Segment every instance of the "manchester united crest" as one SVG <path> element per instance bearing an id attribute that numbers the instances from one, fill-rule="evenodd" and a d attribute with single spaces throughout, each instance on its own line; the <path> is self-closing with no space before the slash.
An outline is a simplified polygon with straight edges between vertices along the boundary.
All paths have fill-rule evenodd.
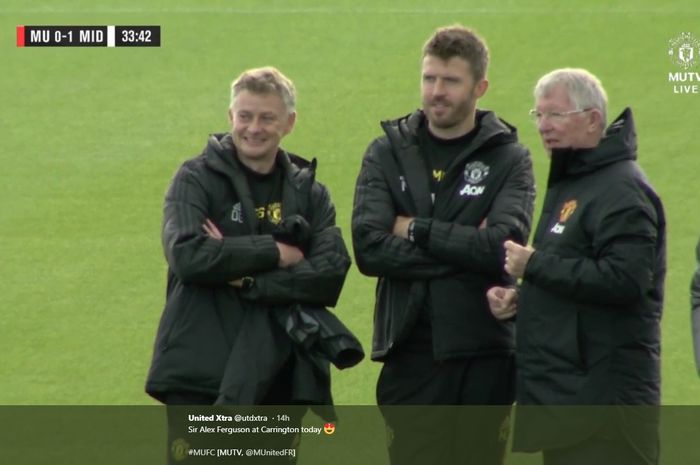
<path id="1" fill-rule="evenodd" d="M 574 199 L 565 202 L 560 213 L 559 222 L 564 223 L 572 216 L 577 207 L 577 201 Z"/>
<path id="2" fill-rule="evenodd" d="M 464 177 L 467 184 L 472 185 L 479 184 L 488 176 L 489 172 L 489 166 L 480 161 L 477 161 L 466 164 L 464 172 Z"/>

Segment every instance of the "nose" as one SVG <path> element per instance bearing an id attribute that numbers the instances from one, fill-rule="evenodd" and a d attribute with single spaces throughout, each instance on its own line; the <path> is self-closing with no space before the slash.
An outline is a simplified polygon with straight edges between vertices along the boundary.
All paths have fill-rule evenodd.
<path id="1" fill-rule="evenodd" d="M 537 120 L 537 127 L 539 132 L 542 133 L 548 132 L 551 128 L 551 125 L 549 120 L 550 119 L 543 115 Z"/>
<path id="2" fill-rule="evenodd" d="M 443 81 L 439 78 L 435 80 L 435 81 L 432 88 L 432 92 L 433 96 L 437 96 L 444 95 L 445 91 L 445 87 Z"/>
<path id="3" fill-rule="evenodd" d="M 262 125 L 259 117 L 254 117 L 248 126 L 247 130 L 252 133 L 256 133 L 260 131 L 262 127 Z"/>

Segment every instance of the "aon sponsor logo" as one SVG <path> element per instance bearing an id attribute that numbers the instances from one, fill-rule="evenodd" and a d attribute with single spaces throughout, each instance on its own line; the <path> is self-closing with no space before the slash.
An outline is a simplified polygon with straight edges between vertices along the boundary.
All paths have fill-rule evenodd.
<path id="1" fill-rule="evenodd" d="M 561 234 L 563 233 L 565 229 L 565 225 L 563 225 L 559 223 L 558 223 L 554 225 L 550 231 L 551 232 L 555 234 Z"/>
<path id="2" fill-rule="evenodd" d="M 460 192 L 460 196 L 467 196 L 471 197 L 475 196 L 479 196 L 483 194 L 485 190 L 485 186 L 475 186 L 467 184 Z"/>

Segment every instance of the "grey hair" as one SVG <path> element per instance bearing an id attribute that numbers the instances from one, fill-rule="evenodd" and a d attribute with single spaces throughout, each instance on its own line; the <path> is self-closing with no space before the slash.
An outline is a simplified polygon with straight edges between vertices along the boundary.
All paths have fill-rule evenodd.
<path id="1" fill-rule="evenodd" d="M 538 99 L 546 95 L 559 85 L 563 86 L 577 110 L 589 109 L 591 108 L 599 110 L 602 115 L 602 130 L 607 126 L 607 95 L 599 79 L 587 70 L 578 68 L 564 68 L 552 71 L 540 78 L 534 89 L 534 98 Z"/>
<path id="2" fill-rule="evenodd" d="M 284 102 L 287 112 L 291 114 L 295 111 L 296 103 L 296 92 L 295 87 L 292 81 L 275 68 L 267 67 L 257 68 L 246 70 L 237 78 L 231 83 L 231 91 L 230 104 L 229 108 L 233 107 L 236 97 L 244 90 L 257 94 L 267 94 L 272 93 L 278 95 Z"/>

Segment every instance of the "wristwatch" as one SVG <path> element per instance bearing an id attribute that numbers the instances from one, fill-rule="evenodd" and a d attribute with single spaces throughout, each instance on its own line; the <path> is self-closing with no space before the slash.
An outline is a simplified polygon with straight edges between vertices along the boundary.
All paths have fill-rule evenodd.
<path id="1" fill-rule="evenodd" d="M 251 276 L 247 276 L 242 278 L 241 279 L 241 288 L 244 292 L 245 291 L 251 290 L 255 283 L 255 279 Z"/>
<path id="2" fill-rule="evenodd" d="M 410 242 L 415 243 L 415 220 L 413 220 L 409 223 L 407 231 L 407 237 Z"/>

